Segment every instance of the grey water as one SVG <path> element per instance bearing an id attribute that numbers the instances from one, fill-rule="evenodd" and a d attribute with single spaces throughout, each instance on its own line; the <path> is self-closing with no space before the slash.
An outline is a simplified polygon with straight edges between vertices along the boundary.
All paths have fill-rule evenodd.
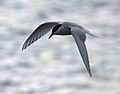
<path id="1" fill-rule="evenodd" d="M 120 94 L 120 20 L 119 22 L 120 16 L 120 0 L 0 0 L 0 94 Z M 32 45 L 26 50 L 22 52 L 21 48 L 23 43 L 30 34 L 38 26 L 42 23 L 48 21 L 69 21 L 77 23 L 81 25 L 90 31 L 101 38 L 95 38 L 88 36 L 86 43 L 90 61 L 93 76 L 94 77 L 90 78 L 84 66 L 73 38 L 72 36 L 55 36 L 48 40 L 49 33 Z"/>

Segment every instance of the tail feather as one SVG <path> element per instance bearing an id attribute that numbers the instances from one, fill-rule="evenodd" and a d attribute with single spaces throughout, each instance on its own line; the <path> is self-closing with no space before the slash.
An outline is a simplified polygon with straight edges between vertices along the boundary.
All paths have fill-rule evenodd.
<path id="1" fill-rule="evenodd" d="M 98 36 L 94 35 L 89 31 L 87 30 L 85 30 L 85 34 L 86 33 L 91 36 L 98 38 L 100 38 Z"/>

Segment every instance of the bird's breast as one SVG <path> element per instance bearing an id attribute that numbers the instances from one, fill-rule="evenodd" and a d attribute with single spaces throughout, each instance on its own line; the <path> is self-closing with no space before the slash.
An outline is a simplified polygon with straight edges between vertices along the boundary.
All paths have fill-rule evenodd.
<path id="1" fill-rule="evenodd" d="M 71 35 L 71 29 L 68 27 L 65 26 L 60 28 L 54 33 L 57 35 Z"/>

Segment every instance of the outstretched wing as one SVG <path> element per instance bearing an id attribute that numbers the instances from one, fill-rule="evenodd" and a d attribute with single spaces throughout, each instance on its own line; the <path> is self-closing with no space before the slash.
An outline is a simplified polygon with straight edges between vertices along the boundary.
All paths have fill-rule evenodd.
<path id="1" fill-rule="evenodd" d="M 86 47 L 84 41 L 85 43 L 86 36 L 84 32 L 85 31 L 81 31 L 83 30 L 78 28 L 73 28 L 71 31 L 72 34 L 74 38 L 80 53 L 86 68 L 87 68 L 88 74 L 89 72 L 90 77 L 92 77 L 92 75 L 89 63 L 89 59 Z"/>
<path id="2" fill-rule="evenodd" d="M 26 49 L 26 48 L 32 44 L 32 43 L 36 41 L 40 38 L 51 30 L 54 26 L 58 24 L 58 22 L 48 22 L 43 24 L 42 24 L 37 28 L 35 30 L 27 39 L 23 45 L 22 50 Z"/>

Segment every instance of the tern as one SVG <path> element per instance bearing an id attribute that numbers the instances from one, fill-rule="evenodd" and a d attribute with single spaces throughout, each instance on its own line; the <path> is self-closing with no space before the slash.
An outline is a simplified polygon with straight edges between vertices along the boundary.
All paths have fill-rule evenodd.
<path id="1" fill-rule="evenodd" d="M 92 73 L 90 68 L 89 59 L 87 51 L 85 44 L 86 36 L 86 34 L 96 37 L 98 36 L 93 35 L 91 32 L 79 25 L 71 22 L 47 22 L 45 23 L 44 23 L 37 27 L 33 33 L 29 36 L 25 42 L 22 47 L 22 50 L 26 49 L 26 48 L 39 39 L 43 36 L 50 31 L 52 31 L 50 37 L 49 35 L 49 39 L 54 35 L 72 35 L 74 38 L 77 45 L 79 51 L 81 55 L 83 61 L 88 72 L 90 77 L 92 77 Z"/>

